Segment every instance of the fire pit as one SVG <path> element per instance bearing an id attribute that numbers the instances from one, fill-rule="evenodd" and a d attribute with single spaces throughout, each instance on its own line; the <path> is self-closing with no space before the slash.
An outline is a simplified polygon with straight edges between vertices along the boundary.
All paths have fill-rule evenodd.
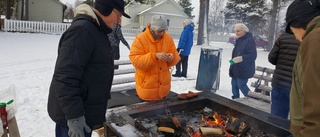
<path id="1" fill-rule="evenodd" d="M 130 125 L 138 131 L 140 132 L 138 136 L 150 136 L 155 137 L 168 135 L 168 133 L 172 133 L 170 136 L 186 136 L 186 137 L 205 136 L 204 134 L 195 134 L 198 132 L 208 132 L 206 130 L 215 131 L 215 136 L 257 136 L 272 137 L 276 136 L 283 137 L 290 136 L 289 127 L 290 123 L 289 120 L 282 119 L 265 112 L 253 108 L 226 98 L 210 92 L 201 92 L 199 96 L 190 100 L 179 100 L 175 98 L 167 99 L 159 102 L 153 103 L 135 104 L 127 107 L 128 111 L 122 112 L 116 115 L 112 116 L 112 120 L 105 124 L 114 131 L 116 131 L 117 136 L 126 136 L 117 131 L 116 127 L 111 125 L 117 125 L 121 127 L 121 123 L 125 123 Z M 211 120 L 219 120 L 225 122 L 224 124 L 210 125 L 209 127 L 207 122 Z M 169 130 L 164 133 L 158 131 L 160 126 L 164 130 Z M 175 135 L 171 131 L 172 129 L 180 131 Z M 204 117 L 206 122 L 206 126 L 203 126 L 203 122 Z M 232 129 L 234 125 L 238 125 L 237 129 Z M 168 119 L 170 124 L 163 124 L 167 123 Z M 196 123 L 199 125 L 192 125 Z"/>

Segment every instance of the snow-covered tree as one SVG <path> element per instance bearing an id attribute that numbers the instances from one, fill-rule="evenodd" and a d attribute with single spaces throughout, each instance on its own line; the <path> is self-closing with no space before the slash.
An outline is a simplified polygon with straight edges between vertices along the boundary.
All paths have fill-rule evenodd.
<path id="1" fill-rule="evenodd" d="M 180 5 L 184 8 L 184 12 L 190 17 L 188 18 L 194 18 L 194 15 L 192 15 L 192 10 L 193 12 L 194 7 L 192 7 L 192 4 L 188 1 L 190 0 L 179 0 L 178 4 L 179 2 L 179 6 Z"/>
<path id="2" fill-rule="evenodd" d="M 211 34 L 223 34 L 221 33 L 225 32 L 224 17 L 224 10 L 226 2 L 224 0 L 220 0 L 218 1 L 210 1 L 210 5 L 208 19 L 208 33 Z"/>
<path id="3" fill-rule="evenodd" d="M 240 22 L 246 24 L 250 30 L 251 32 L 259 34 L 262 32 L 264 32 L 264 31 L 260 29 L 266 27 L 267 22 L 266 15 L 268 15 L 270 11 L 265 3 L 265 0 L 228 0 L 225 11 L 225 20 L 226 24 L 232 28 L 233 25 Z"/>

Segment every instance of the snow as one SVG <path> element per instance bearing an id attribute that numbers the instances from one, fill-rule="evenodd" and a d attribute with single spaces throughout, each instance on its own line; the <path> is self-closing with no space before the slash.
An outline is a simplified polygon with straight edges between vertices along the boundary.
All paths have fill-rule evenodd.
<path id="1" fill-rule="evenodd" d="M 0 32 L 0 91 L 7 89 L 12 85 L 14 85 L 16 94 L 15 104 L 17 107 L 16 117 L 21 135 L 23 137 L 54 137 L 55 124 L 49 117 L 47 111 L 47 107 L 48 91 L 54 68 L 55 62 L 57 55 L 57 47 L 61 35 L 32 34 L 28 33 L 16 33 Z M 172 91 L 179 93 L 191 91 L 197 91 L 195 87 L 201 48 L 206 47 L 202 45 L 194 45 L 189 58 L 188 80 L 181 78 L 173 78 L 172 85 Z M 233 47 L 234 46 L 225 42 L 210 42 L 209 47 L 222 48 L 221 72 L 220 87 L 216 93 L 228 98 L 232 96 L 231 89 L 231 80 L 228 74 L 229 62 Z M 258 56 L 256 61 L 256 65 L 271 68 L 275 67 L 268 62 L 268 53 L 262 49 L 258 49 Z M 121 60 L 127 60 L 129 52 L 125 46 L 121 44 Z M 125 37 L 129 43 L 132 43 L 134 37 Z M 250 78 L 248 85 L 255 80 Z M 0 100 L 0 102 L 6 102 L 7 100 Z M 179 40 L 175 40 L 176 45 Z M 252 91 L 254 89 L 250 87 Z"/>

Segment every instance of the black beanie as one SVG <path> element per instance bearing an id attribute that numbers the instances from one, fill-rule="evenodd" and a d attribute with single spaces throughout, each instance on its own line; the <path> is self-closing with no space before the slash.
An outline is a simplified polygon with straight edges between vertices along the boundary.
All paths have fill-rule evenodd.
<path id="1" fill-rule="evenodd" d="M 287 33 L 291 33 L 292 35 L 292 32 L 290 28 L 290 26 L 296 28 L 306 28 L 307 24 L 315 17 L 319 15 L 320 15 L 320 11 L 316 2 L 312 0 L 294 0 L 290 5 L 287 10 L 286 17 L 286 24 L 287 22 L 286 31 Z"/>

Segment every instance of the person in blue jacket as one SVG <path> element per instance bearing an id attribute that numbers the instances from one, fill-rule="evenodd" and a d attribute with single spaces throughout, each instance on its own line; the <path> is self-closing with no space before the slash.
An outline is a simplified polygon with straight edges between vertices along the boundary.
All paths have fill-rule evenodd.
<path id="1" fill-rule="evenodd" d="M 235 25 L 234 30 L 237 36 L 237 38 L 236 43 L 232 52 L 232 59 L 228 62 L 230 62 L 229 75 L 231 78 L 232 92 L 233 94 L 232 99 L 238 98 L 240 97 L 239 92 L 239 88 L 245 97 L 246 96 L 247 96 L 250 90 L 247 84 L 249 78 L 253 77 L 253 76 L 255 72 L 255 62 L 257 55 L 256 47 L 255 42 L 253 38 L 252 33 L 250 33 L 248 27 L 244 24 L 240 23 Z"/>
<path id="2" fill-rule="evenodd" d="M 188 60 L 193 43 L 193 33 L 194 27 L 191 19 L 186 19 L 183 23 L 184 29 L 181 34 L 178 45 L 177 51 L 179 52 L 181 60 L 176 64 L 176 73 L 173 75 L 171 76 L 176 77 L 183 77 L 187 78 Z M 181 69 L 181 65 L 182 67 L 182 72 Z"/>

